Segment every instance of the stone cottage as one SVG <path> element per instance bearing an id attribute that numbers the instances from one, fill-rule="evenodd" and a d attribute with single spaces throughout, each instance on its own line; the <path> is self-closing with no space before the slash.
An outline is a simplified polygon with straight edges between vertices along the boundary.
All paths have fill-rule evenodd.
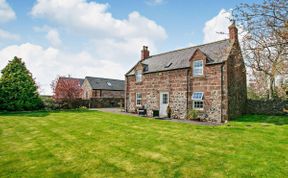
<path id="1" fill-rule="evenodd" d="M 59 100 L 60 99 L 66 98 L 67 93 L 67 88 L 71 88 L 75 89 L 76 90 L 80 90 L 82 91 L 78 93 L 80 94 L 74 98 L 76 98 L 88 100 L 92 99 L 109 98 L 124 99 L 125 80 L 120 80 L 107 78 L 91 77 L 88 76 L 83 79 L 83 78 L 61 77 L 60 76 L 57 82 L 56 89 Z M 66 89 L 62 90 L 60 89 L 62 88 L 66 88 Z"/>
<path id="2" fill-rule="evenodd" d="M 224 122 L 231 118 L 241 115 L 244 111 L 246 100 L 246 72 L 240 46 L 238 40 L 238 30 L 234 23 L 229 26 L 229 39 L 214 42 L 177 50 L 154 55 L 150 55 L 147 46 L 144 46 L 141 52 L 141 58 L 133 68 L 126 73 L 125 78 L 125 108 L 127 112 L 137 112 L 139 108 L 146 108 L 148 116 L 156 116 L 158 113 L 160 117 L 167 117 L 167 106 L 171 108 L 173 118 L 185 119 L 189 110 L 198 110 L 203 120 L 214 122 Z"/>
<path id="3" fill-rule="evenodd" d="M 85 79 L 82 85 L 83 93 L 82 99 L 101 98 L 124 98 L 124 94 L 125 84 L 124 80 L 111 79 L 107 78 L 91 77 L 87 76 L 89 77 L 85 77 Z"/>

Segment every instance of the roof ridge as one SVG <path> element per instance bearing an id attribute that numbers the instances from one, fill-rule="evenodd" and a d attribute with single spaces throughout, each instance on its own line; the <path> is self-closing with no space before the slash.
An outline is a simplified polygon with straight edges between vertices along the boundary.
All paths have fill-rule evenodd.
<path id="1" fill-rule="evenodd" d="M 85 79 L 87 78 L 100 79 L 113 80 L 121 81 L 125 81 L 126 80 L 116 79 L 108 78 L 98 77 L 86 76 Z"/>
<path id="2" fill-rule="evenodd" d="M 184 50 L 192 48 L 199 47 L 212 44 L 217 43 L 219 43 L 230 39 L 222 39 L 224 40 L 220 40 L 212 42 L 199 45 L 187 47 L 186 48 L 182 48 L 171 51 L 161 53 L 153 55 L 152 55 L 148 58 L 146 59 L 150 59 L 149 58 L 157 56 L 166 54 L 175 52 Z"/>
<path id="3" fill-rule="evenodd" d="M 74 79 L 81 80 L 85 80 L 85 78 L 81 78 L 67 77 L 60 77 L 58 78 L 67 79 Z"/>

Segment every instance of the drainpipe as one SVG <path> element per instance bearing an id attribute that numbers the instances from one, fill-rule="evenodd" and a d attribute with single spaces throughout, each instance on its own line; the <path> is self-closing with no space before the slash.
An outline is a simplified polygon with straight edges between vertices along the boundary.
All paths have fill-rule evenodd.
<path id="1" fill-rule="evenodd" d="M 189 102 L 189 94 L 188 96 L 189 90 L 189 85 L 190 87 L 189 83 L 190 85 L 189 80 L 189 69 L 187 69 L 187 76 L 186 74 L 187 80 L 187 91 L 186 96 L 187 94 L 186 101 L 187 99 L 186 104 L 186 115 L 187 115 L 189 107 L 188 108 Z"/>
<path id="2" fill-rule="evenodd" d="M 226 121 L 223 120 L 223 82 L 224 80 L 223 69 L 225 62 L 221 64 L 221 76 L 220 81 L 221 79 L 220 85 L 221 83 L 221 107 L 220 111 L 221 115 L 221 121 L 222 123 Z"/>

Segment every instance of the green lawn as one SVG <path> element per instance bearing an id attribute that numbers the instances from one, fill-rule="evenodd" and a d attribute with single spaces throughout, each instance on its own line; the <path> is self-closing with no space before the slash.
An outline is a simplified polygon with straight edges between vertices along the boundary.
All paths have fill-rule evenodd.
<path id="1" fill-rule="evenodd" d="M 94 111 L 80 112 L 44 112 L 4 114 L 0 114 L 0 177 L 147 177 L 271 177 L 287 177 L 288 173 L 288 116 L 245 116 L 222 126 L 199 126 L 188 124 L 165 121 Z"/>

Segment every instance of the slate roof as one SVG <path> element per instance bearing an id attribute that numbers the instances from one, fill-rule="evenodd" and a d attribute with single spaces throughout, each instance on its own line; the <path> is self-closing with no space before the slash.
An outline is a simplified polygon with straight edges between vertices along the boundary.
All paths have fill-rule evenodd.
<path id="1" fill-rule="evenodd" d="M 107 78 L 91 77 L 88 76 L 84 78 L 87 79 L 93 90 L 94 89 L 111 90 L 123 90 L 125 89 L 125 85 L 124 80 L 111 79 Z M 108 84 L 110 83 L 111 85 Z"/>
<path id="2" fill-rule="evenodd" d="M 207 64 L 219 63 L 225 61 L 228 57 L 230 50 L 231 44 L 228 38 L 227 40 L 223 40 L 205 44 L 191 47 L 177 50 L 169 52 L 153 55 L 143 61 L 142 64 L 147 65 L 148 70 L 143 73 L 147 73 L 163 71 L 185 68 L 191 67 L 189 61 L 192 56 L 197 49 L 201 50 L 208 58 Z M 134 75 L 134 70 L 131 69 L 127 74 L 128 75 Z"/>
<path id="3" fill-rule="evenodd" d="M 58 79 L 63 80 L 75 80 L 79 81 L 80 85 L 81 87 L 84 81 L 84 79 L 80 78 L 64 77 L 61 77 Z"/>

